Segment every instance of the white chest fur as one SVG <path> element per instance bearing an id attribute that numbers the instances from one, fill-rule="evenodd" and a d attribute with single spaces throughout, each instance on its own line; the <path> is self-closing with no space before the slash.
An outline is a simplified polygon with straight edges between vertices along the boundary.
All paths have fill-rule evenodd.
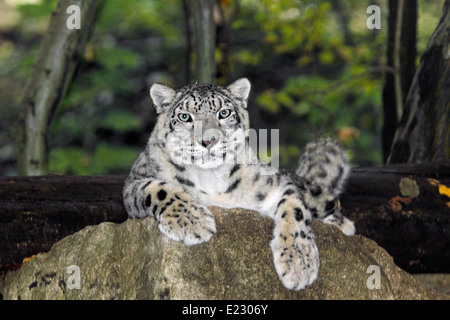
<path id="1" fill-rule="evenodd" d="M 217 168 L 211 169 L 205 169 L 194 166 L 188 166 L 186 171 L 186 175 L 195 184 L 198 191 L 205 194 L 212 195 L 224 192 L 228 189 L 229 183 L 230 165 L 224 165 Z"/>

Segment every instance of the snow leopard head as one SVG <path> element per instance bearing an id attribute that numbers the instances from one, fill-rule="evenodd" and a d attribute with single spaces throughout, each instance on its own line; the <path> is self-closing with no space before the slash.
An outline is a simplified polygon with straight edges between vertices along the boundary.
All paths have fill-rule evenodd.
<path id="1" fill-rule="evenodd" d="M 251 85 L 247 79 L 242 78 L 225 87 L 209 84 L 195 84 L 175 90 L 165 85 L 157 83 L 151 87 L 150 94 L 159 117 L 155 130 L 158 130 L 158 139 L 163 142 L 164 147 L 174 163 L 197 166 L 201 168 L 214 168 L 224 164 L 230 164 L 235 163 L 237 158 L 245 149 L 245 135 L 249 127 L 249 121 L 247 109 L 247 101 Z"/>

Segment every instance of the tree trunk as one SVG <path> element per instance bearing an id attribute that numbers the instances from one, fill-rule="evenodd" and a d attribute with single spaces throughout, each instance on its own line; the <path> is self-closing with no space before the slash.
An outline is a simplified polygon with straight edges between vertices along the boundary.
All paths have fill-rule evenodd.
<path id="1" fill-rule="evenodd" d="M 391 254 L 399 266 L 411 272 L 450 272 L 450 199 L 440 193 L 436 182 L 431 183 L 428 178 L 436 179 L 443 185 L 450 186 L 450 165 L 429 164 L 431 165 L 395 165 L 372 168 L 357 168 L 352 171 L 346 191 L 341 199 L 342 212 L 356 223 L 357 233 L 373 239 Z M 42 177 L 0 177 L 0 265 L 6 266 L 14 262 L 20 263 L 22 259 L 42 251 L 46 251 L 58 240 L 87 226 L 107 221 L 120 223 L 128 219 L 122 204 L 122 190 L 125 176 L 94 177 L 78 176 L 44 176 Z M 408 177 L 417 183 L 420 194 L 400 208 L 390 200 L 400 195 L 399 181 L 403 177 Z"/>
<path id="2" fill-rule="evenodd" d="M 215 0 L 190 0 L 190 7 L 194 22 L 195 46 L 195 55 L 196 67 L 195 74 L 196 80 L 200 83 L 214 83 L 215 77 L 215 37 L 214 8 Z"/>
<path id="3" fill-rule="evenodd" d="M 423 54 L 406 101 L 402 117 L 397 127 L 388 163 L 413 163 L 445 161 L 450 159 L 450 76 L 449 72 L 450 58 L 449 48 L 450 44 L 450 1 L 446 0 L 443 9 L 443 14 L 436 28 L 431 37 Z"/>
<path id="4" fill-rule="evenodd" d="M 230 54 L 229 50 L 230 34 L 230 15 L 226 13 L 226 6 L 230 6 L 230 4 L 226 4 L 221 2 L 220 0 L 216 0 L 216 12 L 217 12 L 215 21 L 216 31 L 216 47 L 219 52 L 220 50 L 220 58 L 216 64 L 216 80 L 219 85 L 225 85 L 232 81 L 229 80 L 230 68 Z"/>
<path id="5" fill-rule="evenodd" d="M 384 120 L 382 132 L 382 137 L 383 157 L 385 163 L 388 158 L 398 121 L 402 115 L 403 107 L 405 101 L 414 76 L 415 69 L 416 47 L 417 7 L 417 0 L 400 1 L 398 0 L 389 0 L 389 6 L 388 29 L 387 65 L 395 69 L 395 73 L 386 73 L 383 91 L 383 100 Z"/>
<path id="6" fill-rule="evenodd" d="M 41 175 L 48 173 L 49 138 L 54 117 L 64 97 L 73 75 L 80 60 L 84 53 L 85 46 L 92 32 L 98 0 L 61 0 L 53 13 L 45 36 L 40 47 L 39 52 L 24 90 L 20 111 L 18 127 L 17 153 L 18 169 L 19 175 Z M 68 29 L 67 20 L 71 15 L 71 11 L 67 12 L 67 8 L 71 5 L 77 5 L 80 9 L 81 29 Z"/>
<path id="7" fill-rule="evenodd" d="M 188 0 L 184 0 L 182 1 L 184 17 L 185 37 L 186 41 L 185 64 L 185 82 L 186 84 L 190 83 L 192 79 L 191 68 L 192 45 L 192 36 L 190 20 L 190 13 Z"/>

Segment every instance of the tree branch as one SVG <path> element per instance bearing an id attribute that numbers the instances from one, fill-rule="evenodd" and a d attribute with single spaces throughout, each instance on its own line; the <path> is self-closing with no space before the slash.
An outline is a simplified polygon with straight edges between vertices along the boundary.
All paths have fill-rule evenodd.
<path id="1" fill-rule="evenodd" d="M 402 117 L 398 124 L 389 157 L 386 163 L 413 163 L 446 161 L 450 160 L 450 128 L 449 124 L 450 108 L 450 77 L 449 73 L 450 57 L 448 50 L 450 43 L 450 0 L 445 0 L 442 16 L 428 43 L 416 72 L 404 106 Z"/>
<path id="2" fill-rule="evenodd" d="M 398 0 L 397 14 L 396 19 L 395 30 L 394 53 L 393 52 L 394 60 L 394 71 L 395 69 L 394 77 L 395 91 L 396 105 L 397 119 L 400 119 L 401 117 L 403 105 L 402 82 L 400 57 L 402 30 L 403 18 L 404 4 L 404 0 Z"/>
<path id="3" fill-rule="evenodd" d="M 191 0 L 189 4 L 191 9 L 194 22 L 195 46 L 195 54 L 196 68 L 195 72 L 196 80 L 201 83 L 214 83 L 215 75 L 215 27 L 213 13 L 215 0 Z"/>

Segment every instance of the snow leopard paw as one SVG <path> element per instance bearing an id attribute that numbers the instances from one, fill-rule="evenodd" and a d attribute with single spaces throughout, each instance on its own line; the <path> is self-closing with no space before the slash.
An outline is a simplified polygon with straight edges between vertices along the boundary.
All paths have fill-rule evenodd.
<path id="1" fill-rule="evenodd" d="M 174 200 L 168 205 L 167 209 L 163 210 L 159 216 L 157 216 L 159 230 L 174 241 L 182 242 L 188 246 L 194 245 L 209 241 L 210 239 L 216 231 L 215 221 L 213 216 L 209 209 L 196 203 L 179 198 Z"/>
<path id="2" fill-rule="evenodd" d="M 319 258 L 319 253 L 313 235 L 304 231 L 300 231 L 293 234 L 287 234 L 279 233 L 271 242 L 271 247 L 274 259 L 275 268 L 283 285 L 290 290 L 300 290 L 312 284 L 317 277 L 320 263 Z"/>

